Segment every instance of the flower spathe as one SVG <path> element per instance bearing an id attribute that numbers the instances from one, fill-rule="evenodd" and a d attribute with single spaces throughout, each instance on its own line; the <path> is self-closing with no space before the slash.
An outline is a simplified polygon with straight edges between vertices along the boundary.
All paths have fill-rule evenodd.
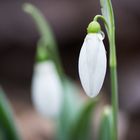
<path id="1" fill-rule="evenodd" d="M 33 77 L 32 82 L 32 100 L 37 111 L 43 115 L 43 116 L 56 118 L 59 115 L 61 108 L 63 96 L 62 98 L 62 87 L 60 79 L 58 75 L 54 64 L 52 61 L 48 60 L 48 61 L 39 62 L 35 64 Z"/>
<path id="2" fill-rule="evenodd" d="M 106 53 L 105 48 L 103 42 L 104 36 L 104 34 L 100 32 L 98 33 L 88 33 L 86 36 L 80 52 L 79 59 L 79 74 L 81 82 L 82 85 L 85 91 L 88 96 L 93 97 L 97 96 L 100 91 L 102 87 L 105 76 L 106 70 Z"/>

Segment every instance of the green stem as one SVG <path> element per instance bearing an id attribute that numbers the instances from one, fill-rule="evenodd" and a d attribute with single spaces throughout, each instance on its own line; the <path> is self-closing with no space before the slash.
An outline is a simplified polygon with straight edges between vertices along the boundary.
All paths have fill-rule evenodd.
<path id="1" fill-rule="evenodd" d="M 115 37 L 115 33 L 114 18 L 111 18 L 112 22 L 111 20 L 111 26 L 109 26 L 109 25 L 104 17 L 105 16 L 100 15 L 96 15 L 94 18 L 94 21 L 98 21 L 96 20 L 101 19 L 105 25 L 108 36 L 109 42 L 110 53 L 109 60 L 110 71 L 111 85 L 111 91 L 112 95 L 111 98 L 112 102 L 112 106 L 113 110 L 112 108 L 113 123 L 112 140 L 117 140 L 118 138 L 118 118 L 117 120 L 118 116 L 118 88 L 117 71 L 117 65 L 116 54 Z M 109 14 L 111 15 L 113 14 Z M 112 17 L 114 16 L 110 16 Z"/>
<path id="2" fill-rule="evenodd" d="M 103 16 L 105 18 L 102 18 L 102 16 L 100 16 L 103 21 L 105 25 L 109 41 L 110 54 L 109 57 L 110 74 L 111 86 L 111 91 L 112 95 L 111 97 L 112 105 L 112 109 L 113 123 L 112 140 L 117 140 L 118 138 L 118 88 L 117 71 L 117 67 L 116 54 L 115 37 L 115 23 L 113 9 L 112 5 L 111 0 L 100 0 L 102 14 Z"/>
<path id="3" fill-rule="evenodd" d="M 112 102 L 112 106 L 113 110 L 112 108 L 113 123 L 112 140 L 117 140 L 118 138 L 118 119 L 117 121 L 118 115 L 118 88 L 117 71 L 117 67 L 116 54 L 115 37 L 115 30 L 113 14 L 112 8 L 111 7 L 111 12 L 110 14 L 112 18 L 111 19 L 111 26 L 109 26 L 109 25 L 105 18 L 101 15 L 97 15 L 94 17 L 94 21 L 98 21 L 96 20 L 101 19 L 105 25 L 109 41 L 110 54 L 109 59 L 110 72 L 111 84 L 111 91 L 112 95 L 111 98 Z"/>
<path id="4" fill-rule="evenodd" d="M 96 15 L 93 20 L 96 21 L 98 21 L 98 19 L 101 19 L 105 25 L 107 29 L 108 32 L 109 28 L 109 27 L 105 18 L 103 17 L 105 16 L 100 15 Z"/>
<path id="5" fill-rule="evenodd" d="M 117 67 L 116 54 L 115 39 L 115 32 L 113 29 L 113 33 L 112 31 L 110 38 L 109 36 L 110 52 L 110 57 L 109 55 L 110 59 L 109 57 L 110 61 L 109 63 L 110 67 L 110 71 L 111 85 L 111 91 L 112 95 L 111 99 L 112 101 L 113 115 L 112 113 L 113 117 L 113 125 L 114 123 L 113 128 L 115 130 L 111 132 L 113 132 L 113 140 L 117 140 L 118 138 L 118 87 L 117 72 Z"/>
<path id="6" fill-rule="evenodd" d="M 118 135 L 117 124 L 118 120 L 117 122 L 118 112 L 118 99 L 117 92 L 118 94 L 117 89 L 117 72 L 115 67 L 111 67 L 111 80 L 112 94 L 112 100 L 113 114 L 113 119 L 114 129 L 113 134 L 114 132 L 113 136 L 114 135 L 113 137 L 115 137 L 112 139 L 117 140 L 118 139 L 117 136 L 118 136 L 117 133 Z"/>
<path id="7" fill-rule="evenodd" d="M 29 14 L 31 15 L 35 22 L 38 28 L 39 32 L 41 36 L 41 37 L 40 41 L 42 45 L 41 45 L 44 50 L 46 46 L 49 56 L 49 58 L 54 62 L 59 75 L 62 80 L 63 80 L 64 76 L 64 72 L 58 51 L 56 40 L 55 41 L 54 35 L 49 24 L 46 20 L 42 13 L 37 8 L 31 4 L 29 3 L 25 3 L 23 6 L 24 11 Z M 45 54 L 40 54 L 43 55 Z M 46 51 L 45 49 L 44 51 Z"/>

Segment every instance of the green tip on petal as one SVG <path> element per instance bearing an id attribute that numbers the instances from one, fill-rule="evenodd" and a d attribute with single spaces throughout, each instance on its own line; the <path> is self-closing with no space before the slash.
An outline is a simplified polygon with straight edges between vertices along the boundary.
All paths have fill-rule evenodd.
<path id="1" fill-rule="evenodd" d="M 88 25 L 87 32 L 88 33 L 99 33 L 97 32 L 101 31 L 101 27 L 99 23 L 97 21 L 93 21 Z"/>

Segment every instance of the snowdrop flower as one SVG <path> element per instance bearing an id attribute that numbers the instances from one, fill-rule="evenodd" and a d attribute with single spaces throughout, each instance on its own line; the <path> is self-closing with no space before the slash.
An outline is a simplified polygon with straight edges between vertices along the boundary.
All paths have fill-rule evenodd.
<path id="1" fill-rule="evenodd" d="M 62 101 L 62 86 L 58 75 L 54 64 L 52 61 L 42 61 L 44 62 L 40 62 L 35 65 L 33 78 L 32 83 L 32 98 L 34 105 L 38 112 L 45 116 L 50 117 L 58 117 L 58 116 L 60 112 Z"/>
<path id="2" fill-rule="evenodd" d="M 85 91 L 88 96 L 93 97 L 97 96 L 100 91 L 101 87 L 102 87 L 105 76 L 106 70 L 106 53 L 105 48 L 103 43 L 104 35 L 100 30 L 100 24 L 94 21 L 88 25 L 88 33 L 86 36 L 80 52 L 79 61 L 79 74 L 81 82 L 82 85 Z"/>

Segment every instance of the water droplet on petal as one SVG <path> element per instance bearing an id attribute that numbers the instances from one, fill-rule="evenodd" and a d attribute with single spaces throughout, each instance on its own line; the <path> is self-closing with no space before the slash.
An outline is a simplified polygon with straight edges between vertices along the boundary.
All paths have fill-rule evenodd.
<path id="1" fill-rule="evenodd" d="M 104 32 L 100 31 L 98 34 L 98 38 L 102 41 L 105 37 L 105 36 Z"/>

